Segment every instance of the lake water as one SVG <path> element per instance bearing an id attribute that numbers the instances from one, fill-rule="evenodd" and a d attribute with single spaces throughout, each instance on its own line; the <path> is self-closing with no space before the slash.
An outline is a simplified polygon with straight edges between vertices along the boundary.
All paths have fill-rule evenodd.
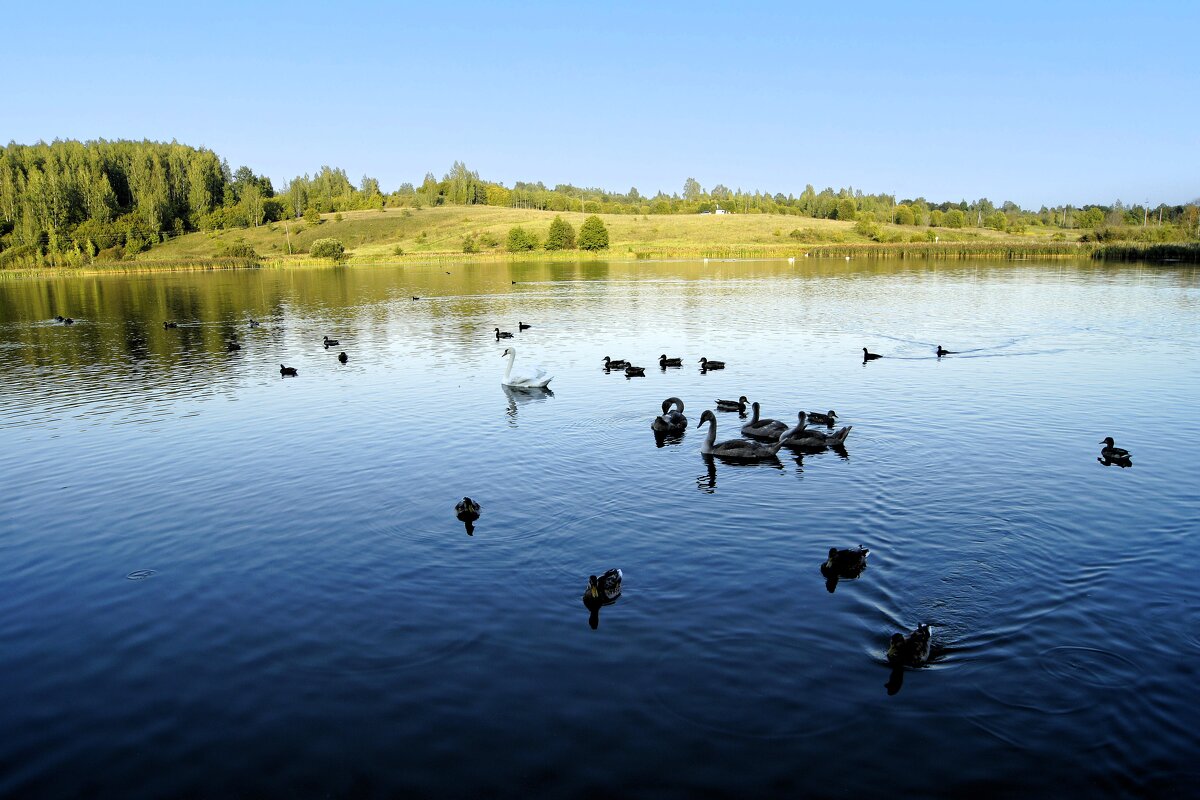
<path id="1" fill-rule="evenodd" d="M 1200 274 L 1195 269 L 1097 264 L 804 260 L 749 262 L 471 264 L 28 279 L 0 282 L 0 795 L 120 797 L 325 796 L 880 796 L 1030 795 L 1199 796 L 1200 508 L 1196 467 L 1200 443 Z M 700 412 L 741 393 L 791 424 L 797 410 L 834 410 L 852 429 L 846 448 L 745 466 L 702 458 Z M 931 665 L 894 674 L 884 659 L 889 635 L 927 621 L 935 630 Z M 553 396 L 507 393 L 500 385 L 503 344 L 554 372 Z M 870 547 L 868 570 L 830 590 L 818 569 L 830 545 Z M 592 628 L 581 598 L 588 575 L 621 567 L 626 588 Z M 659 447 L 648 425 L 666 396 L 684 399 L 689 430 Z M 1133 451 L 1132 469 L 1097 463 L 1103 437 Z M 483 504 L 470 537 L 453 510 L 464 494 Z M 605 354 L 647 366 L 644 379 L 602 371 Z M 738 414 L 720 413 L 718 439 L 738 436 Z M 728 369 L 701 374 L 700 356 L 726 360 Z M 685 358 L 682 369 L 658 370 L 659 353 Z M 534 326 L 499 344 L 492 328 L 516 331 L 518 320 Z M 863 365 L 862 346 L 885 357 Z"/>

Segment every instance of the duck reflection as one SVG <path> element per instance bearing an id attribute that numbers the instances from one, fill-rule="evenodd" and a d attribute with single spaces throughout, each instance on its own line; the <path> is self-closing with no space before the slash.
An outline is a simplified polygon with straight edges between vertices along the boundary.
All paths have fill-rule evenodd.
<path id="1" fill-rule="evenodd" d="M 508 399 L 507 410 L 510 425 L 515 426 L 517 422 L 518 410 L 519 406 L 542 402 L 554 396 L 554 392 L 548 388 L 522 388 L 503 385 L 501 387 Z"/>
<path id="2" fill-rule="evenodd" d="M 1123 468 L 1129 468 L 1133 466 L 1131 459 L 1129 457 L 1119 458 L 1112 458 L 1101 456 L 1096 459 L 1098 462 L 1107 467 L 1112 466 Z"/>
<path id="3" fill-rule="evenodd" d="M 886 691 L 889 696 L 894 696 L 899 692 L 902 687 L 904 676 L 904 671 L 903 667 L 892 667 L 888 680 L 885 684 Z"/>

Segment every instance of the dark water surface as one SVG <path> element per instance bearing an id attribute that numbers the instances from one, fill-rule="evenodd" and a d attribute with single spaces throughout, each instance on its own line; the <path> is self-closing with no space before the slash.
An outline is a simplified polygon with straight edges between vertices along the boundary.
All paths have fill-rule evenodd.
<path id="1" fill-rule="evenodd" d="M 6 280 L 0 290 L 0 796 L 453 796 L 846 796 L 1200 795 L 1200 580 L 1197 454 L 1200 450 L 1200 275 L 1193 269 L 1053 263 L 801 262 L 465 265 Z M 696 424 L 713 399 L 745 395 L 790 424 L 797 410 L 835 410 L 853 428 L 844 455 L 827 451 L 749 467 L 704 460 Z M 555 373 L 552 397 L 505 393 L 495 326 L 515 331 L 519 319 L 535 326 L 512 339 L 521 363 L 539 362 Z M 926 621 L 935 628 L 932 665 L 892 677 L 884 657 L 889 634 Z M 588 574 L 622 567 L 626 591 L 592 629 L 580 599 Z M 818 569 L 829 546 L 871 548 L 868 570 L 830 593 Z M 658 448 L 648 425 L 668 395 L 682 397 L 691 424 L 684 437 Z M 453 505 L 466 493 L 484 506 L 472 537 L 454 517 Z M 1097 463 L 1104 436 L 1133 451 L 1132 469 Z M 641 380 L 600 370 L 606 353 L 649 367 Z M 737 414 L 722 413 L 718 438 L 737 436 Z M 701 355 L 728 361 L 725 372 L 699 373 Z M 685 358 L 683 369 L 658 370 L 661 353 Z M 280 379 L 279 363 L 298 368 L 299 378 Z M 886 358 L 862 365 L 863 345 Z M 962 353 L 936 360 L 937 344 Z"/>

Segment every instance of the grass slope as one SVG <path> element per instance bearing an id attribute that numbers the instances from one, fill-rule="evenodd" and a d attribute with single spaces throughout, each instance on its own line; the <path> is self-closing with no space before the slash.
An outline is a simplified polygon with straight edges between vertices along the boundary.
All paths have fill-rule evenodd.
<path id="1" fill-rule="evenodd" d="M 352 262 L 377 263 L 441 255 L 462 255 L 462 241 L 466 235 L 491 236 L 500 244 L 483 252 L 501 252 L 509 229 L 520 224 L 544 241 L 552 218 L 559 214 L 578 230 L 587 215 L 577 212 L 556 212 L 481 206 L 449 206 L 421 209 L 397 209 L 345 212 L 339 222 L 333 214 L 325 214 L 318 225 L 295 221 L 272 223 L 257 228 L 195 233 L 172 239 L 139 256 L 140 261 L 179 262 L 205 260 L 218 256 L 225 246 L 242 239 L 268 260 L 289 259 L 289 237 L 293 259 L 301 260 L 314 239 L 339 238 L 350 252 Z M 867 244 L 870 240 L 853 232 L 854 223 L 784 215 L 740 214 L 732 215 L 600 215 L 611 233 L 608 257 L 737 256 L 793 254 L 811 244 Z M 988 229 L 935 229 L 942 241 L 1001 242 L 1049 242 L 1050 230 L 1022 236 L 1004 235 Z M 883 229 L 909 237 L 925 233 L 924 227 L 883 225 Z M 787 235 L 796 228 L 805 234 L 799 239 Z M 393 253 L 398 246 L 405 252 L 402 258 Z"/>

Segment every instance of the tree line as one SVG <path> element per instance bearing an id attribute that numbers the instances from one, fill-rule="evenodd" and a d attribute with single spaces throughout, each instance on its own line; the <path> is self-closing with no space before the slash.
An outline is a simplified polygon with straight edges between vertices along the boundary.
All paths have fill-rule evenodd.
<path id="1" fill-rule="evenodd" d="M 234 170 L 213 151 L 172 142 L 57 140 L 51 143 L 0 146 L 0 267 L 23 264 L 81 264 L 96 259 L 118 259 L 140 252 L 170 237 L 195 231 L 250 227 L 284 219 L 355 210 L 452 205 L 485 205 L 592 214 L 780 214 L 804 217 L 931 227 L 986 227 L 1017 233 L 1041 226 L 1065 232 L 1081 228 L 1087 237 L 1103 240 L 1179 241 L 1200 238 L 1200 205 L 1127 205 L 1120 203 L 1023 209 L 1009 200 L 997 206 L 987 199 L 938 202 L 846 188 L 817 190 L 809 184 L 798 195 L 731 189 L 720 183 L 707 190 L 690 177 L 678 193 L 643 196 L 635 186 L 624 192 L 560 184 L 554 186 L 518 181 L 511 188 L 483 178 L 458 160 L 440 180 L 428 172 L 419 185 L 407 182 L 385 193 L 376 179 L 365 175 L 354 184 L 344 170 L 323 165 L 315 174 L 293 177 L 278 193 L 270 179 L 245 166 Z"/>

